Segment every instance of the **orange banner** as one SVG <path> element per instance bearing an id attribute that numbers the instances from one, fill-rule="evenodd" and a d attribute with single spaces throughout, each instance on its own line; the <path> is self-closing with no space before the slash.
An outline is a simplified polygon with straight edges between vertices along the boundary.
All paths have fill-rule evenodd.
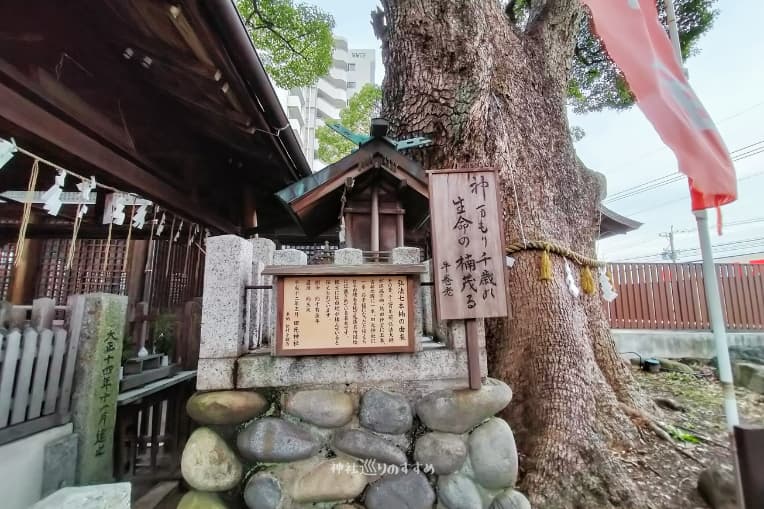
<path id="1" fill-rule="evenodd" d="M 622 72 L 641 109 L 666 145 L 670 147 L 677 157 L 679 170 L 689 177 L 693 210 L 717 207 L 734 201 L 737 197 L 737 187 L 734 167 L 727 149 L 714 123 L 690 86 L 676 57 L 664 27 L 659 23 L 655 0 L 581 0 L 591 11 L 594 23 L 594 30 L 603 42 L 609 55 Z"/>

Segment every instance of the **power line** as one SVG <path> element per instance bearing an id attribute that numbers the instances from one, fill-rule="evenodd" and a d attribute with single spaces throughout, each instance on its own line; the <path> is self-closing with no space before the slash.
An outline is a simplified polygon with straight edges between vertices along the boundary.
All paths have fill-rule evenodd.
<path id="1" fill-rule="evenodd" d="M 679 172 L 673 172 L 622 190 L 605 199 L 604 203 L 611 203 L 667 185 L 685 179 L 685 175 Z M 764 139 L 763 139 L 730 152 L 731 158 L 733 162 L 740 161 L 764 152 Z M 741 153 L 740 152 L 748 149 L 752 149 Z"/>
<path id="2" fill-rule="evenodd" d="M 755 238 L 716 244 L 712 246 L 713 251 L 716 253 L 735 251 L 741 249 L 745 249 L 759 247 L 764 247 L 764 237 L 759 237 Z M 618 261 L 628 261 L 648 259 L 648 258 L 663 257 L 666 251 L 661 252 L 622 259 Z M 689 248 L 674 251 L 677 254 L 686 253 L 685 256 L 694 254 L 700 250 L 700 248 Z"/>
<path id="3" fill-rule="evenodd" d="M 658 152 L 667 148 L 665 145 L 659 145 L 648 151 L 644 152 L 627 162 L 621 163 L 615 169 L 620 169 L 631 165 L 643 159 L 648 156 Z M 764 101 L 756 103 L 747 107 L 719 120 L 716 124 L 720 125 L 727 121 L 745 114 L 755 109 L 764 105 Z"/>
<path id="4" fill-rule="evenodd" d="M 671 204 L 681 201 L 687 200 L 687 196 L 682 196 L 682 197 L 670 200 L 662 203 L 658 205 L 652 205 L 646 208 L 641 209 L 635 212 L 632 212 L 627 215 L 633 216 L 665 206 Z M 737 180 L 740 182 L 763 175 L 764 175 L 764 171 L 760 171 L 755 173 L 748 175 Z"/>
<path id="5" fill-rule="evenodd" d="M 744 225 L 757 223 L 764 222 L 764 217 L 760 218 L 754 218 L 723 223 L 724 228 L 728 227 Z M 691 229 L 674 230 L 674 234 L 687 233 L 694 233 L 698 230 L 690 228 Z M 717 228 L 717 226 L 710 228 L 713 230 Z"/>

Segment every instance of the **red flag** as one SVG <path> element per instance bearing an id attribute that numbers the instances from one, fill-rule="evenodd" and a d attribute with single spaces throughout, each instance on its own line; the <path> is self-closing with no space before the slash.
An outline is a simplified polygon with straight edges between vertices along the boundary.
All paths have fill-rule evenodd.
<path id="1" fill-rule="evenodd" d="M 623 73 L 640 108 L 654 127 L 665 144 L 671 148 L 677 158 L 680 171 L 689 177 L 693 210 L 717 207 L 734 201 L 738 196 L 734 167 L 727 149 L 712 120 L 690 86 L 677 59 L 665 30 L 659 22 L 655 0 L 581 0 L 591 11 L 596 32 L 603 42 L 609 55 Z"/>

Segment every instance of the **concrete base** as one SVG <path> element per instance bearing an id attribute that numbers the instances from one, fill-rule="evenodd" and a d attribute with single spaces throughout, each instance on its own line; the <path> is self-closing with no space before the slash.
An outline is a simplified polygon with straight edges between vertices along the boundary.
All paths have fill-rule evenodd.
<path id="1" fill-rule="evenodd" d="M 0 447 L 0 492 L 2 499 L 0 506 L 4 509 L 26 509 L 39 501 L 42 495 L 43 475 L 46 445 L 61 438 L 72 434 L 72 423 L 53 428 L 4 445 Z M 69 465 L 73 471 L 75 465 Z"/>
<path id="2" fill-rule="evenodd" d="M 708 331 L 640 330 L 612 330 L 618 352 L 636 352 L 643 357 L 686 358 L 711 359 L 716 356 L 712 333 Z M 728 332 L 728 346 L 764 347 L 764 332 Z"/>
<path id="3" fill-rule="evenodd" d="M 369 384 L 388 381 L 404 382 L 442 380 L 459 380 L 466 383 L 467 375 L 467 350 L 453 350 L 443 347 L 439 348 L 425 348 L 423 351 L 411 354 L 380 354 L 294 357 L 275 357 L 268 355 L 248 355 L 238 358 L 236 374 L 236 388 L 285 387 L 318 384 Z M 486 357 L 485 349 L 480 349 L 481 377 L 487 376 Z"/>

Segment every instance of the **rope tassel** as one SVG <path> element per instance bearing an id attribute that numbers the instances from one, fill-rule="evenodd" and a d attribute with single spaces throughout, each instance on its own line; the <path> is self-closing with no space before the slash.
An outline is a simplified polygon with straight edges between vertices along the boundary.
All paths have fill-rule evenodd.
<path id="1" fill-rule="evenodd" d="M 595 284 L 593 276 L 591 270 L 588 266 L 583 266 L 581 270 L 581 288 L 583 292 L 590 295 L 595 292 Z"/>
<path id="2" fill-rule="evenodd" d="M 552 265 L 551 260 L 548 249 L 545 249 L 542 253 L 540 263 L 540 274 L 539 278 L 543 281 L 547 281 L 552 279 Z"/>

